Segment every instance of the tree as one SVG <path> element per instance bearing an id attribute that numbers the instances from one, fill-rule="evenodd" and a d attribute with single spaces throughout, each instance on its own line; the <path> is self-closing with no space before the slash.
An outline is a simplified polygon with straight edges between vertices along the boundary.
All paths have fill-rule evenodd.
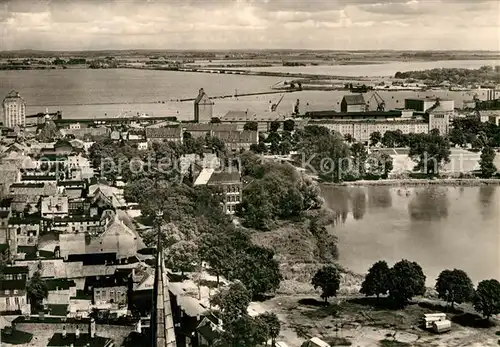
<path id="1" fill-rule="evenodd" d="M 200 238 L 198 242 L 198 249 L 200 260 L 206 261 L 210 266 L 212 271 L 216 274 L 217 280 L 217 286 L 219 286 L 219 277 L 226 272 L 227 269 L 232 256 L 228 238 L 224 234 L 220 235 L 204 233 Z"/>
<path id="2" fill-rule="evenodd" d="M 224 330 L 220 340 L 216 346 L 233 347 L 256 347 L 261 346 L 266 342 L 266 338 L 269 334 L 268 329 L 264 322 L 256 317 L 254 318 L 248 315 L 244 315 L 224 325 Z"/>
<path id="3" fill-rule="evenodd" d="M 391 268 L 389 278 L 389 296 L 394 303 L 402 307 L 408 303 L 414 296 L 425 294 L 425 281 L 426 277 L 424 274 L 420 265 L 415 262 L 411 262 L 407 260 L 402 260 L 397 263 Z"/>
<path id="4" fill-rule="evenodd" d="M 388 280 L 390 272 L 388 265 L 385 261 L 379 261 L 374 263 L 370 269 L 369 269 L 364 281 L 363 282 L 360 291 L 363 295 L 369 296 L 376 295 L 378 299 L 380 294 L 385 295 L 388 291 Z"/>
<path id="5" fill-rule="evenodd" d="M 194 242 L 190 241 L 179 241 L 171 246 L 167 251 L 167 257 L 166 262 L 168 267 L 174 271 L 181 271 L 181 275 L 183 276 L 184 272 L 193 271 L 195 267 L 195 263 L 198 261 L 197 252 L 197 246 Z"/>
<path id="6" fill-rule="evenodd" d="M 270 125 L 270 132 L 277 132 L 279 129 L 281 125 L 280 122 L 276 121 L 272 121 Z"/>
<path id="7" fill-rule="evenodd" d="M 410 144 L 410 148 L 408 156 L 418 163 L 414 169 L 428 174 L 437 175 L 439 172 L 439 168 L 445 163 L 449 163 L 450 151 L 450 144 L 447 138 L 441 136 L 432 130 L 430 134 L 418 134 L 414 135 L 412 143 Z"/>
<path id="8" fill-rule="evenodd" d="M 235 267 L 232 272 L 232 277 L 241 281 L 249 291 L 253 297 L 275 291 L 279 286 L 282 279 L 278 261 L 274 257 L 274 250 L 252 245 L 248 245 L 244 253 L 238 256 Z"/>
<path id="9" fill-rule="evenodd" d="M 255 121 L 249 121 L 244 124 L 244 130 L 257 131 L 258 129 L 258 123 Z"/>
<path id="10" fill-rule="evenodd" d="M 294 131 L 295 124 L 294 120 L 290 119 L 288 119 L 284 121 L 283 126 L 283 130 L 286 131 L 290 132 Z"/>
<path id="11" fill-rule="evenodd" d="M 455 270 L 445 270 L 441 272 L 436 282 L 435 288 L 440 298 L 444 300 L 453 307 L 455 303 L 461 304 L 460 303 L 468 301 L 472 299 L 474 294 L 474 288 L 471 280 L 467 274 L 462 270 L 453 269 Z"/>
<path id="12" fill-rule="evenodd" d="M 325 301 L 326 304 L 329 297 L 336 296 L 338 290 L 340 286 L 340 275 L 336 267 L 330 266 L 324 266 L 316 272 L 312 280 L 312 284 L 316 290 L 318 287 L 322 289 L 321 299 L 322 297 Z"/>
<path id="13" fill-rule="evenodd" d="M 489 319 L 492 315 L 500 313 L 500 283 L 494 279 L 484 280 L 480 282 L 477 287 L 473 303 L 475 310 L 483 314 L 486 319 Z"/>
<path id="14" fill-rule="evenodd" d="M 382 140 L 382 136 L 380 132 L 376 131 L 370 134 L 370 141 L 371 145 L 375 146 Z"/>
<path id="15" fill-rule="evenodd" d="M 41 275 L 39 271 L 36 271 L 28 282 L 27 285 L 27 295 L 31 302 L 32 309 L 37 309 L 41 307 L 43 299 L 48 297 L 48 288 L 45 282 L 41 279 Z"/>
<path id="16" fill-rule="evenodd" d="M 274 347 L 275 345 L 276 340 L 278 337 L 280 332 L 281 326 L 280 322 L 276 314 L 274 313 L 267 312 L 257 316 L 256 318 L 262 321 L 265 326 L 267 326 L 268 334 L 266 340 L 271 339 L 271 346 Z"/>
<path id="17" fill-rule="evenodd" d="M 497 172 L 497 168 L 494 164 L 495 155 L 496 155 L 495 151 L 492 147 L 488 146 L 487 146 L 483 148 L 480 158 L 480 166 L 482 177 L 486 178 L 490 178 L 491 177 Z"/>
<path id="18" fill-rule="evenodd" d="M 349 143 L 351 143 L 355 141 L 355 140 L 352 135 L 347 133 L 347 134 L 344 135 L 344 140 Z"/>
<path id="19" fill-rule="evenodd" d="M 358 174 L 363 175 L 365 172 L 365 164 L 367 159 L 368 153 L 363 143 L 358 142 L 354 142 L 351 147 L 351 151 L 354 161 L 355 166 L 357 170 Z"/>
<path id="20" fill-rule="evenodd" d="M 220 314 L 220 317 L 225 324 L 247 314 L 247 310 L 248 306 L 251 301 L 251 294 L 240 281 L 235 281 L 226 288 L 222 289 L 216 294 L 210 298 L 210 305 L 217 306 Z"/>

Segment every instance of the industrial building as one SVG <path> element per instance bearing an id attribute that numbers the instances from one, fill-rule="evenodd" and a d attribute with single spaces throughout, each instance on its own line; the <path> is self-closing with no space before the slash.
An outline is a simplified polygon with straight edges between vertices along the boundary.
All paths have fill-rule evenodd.
<path id="1" fill-rule="evenodd" d="M 211 121 L 213 112 L 213 102 L 203 90 L 205 89 L 201 88 L 197 97 L 194 102 L 194 121 L 197 123 L 208 123 Z"/>
<path id="2" fill-rule="evenodd" d="M 16 126 L 24 127 L 26 124 L 26 104 L 23 98 L 15 91 L 11 91 L 4 99 L 2 104 L 3 108 L 3 124 L 5 127 L 12 128 Z"/>
<path id="3" fill-rule="evenodd" d="M 349 135 L 358 141 L 368 142 L 371 134 L 374 132 L 380 132 L 382 136 L 388 131 L 393 131 L 400 130 L 403 134 L 416 133 L 427 133 L 433 129 L 438 129 L 441 134 L 447 134 L 449 129 L 449 123 L 454 111 L 454 100 L 425 99 L 405 99 L 405 109 L 401 110 L 383 111 L 365 111 L 367 107 L 361 107 L 361 98 L 356 98 L 356 100 L 347 100 L 344 96 L 344 100 L 347 106 L 350 104 L 359 107 L 360 111 L 352 112 L 341 112 L 329 111 L 307 112 L 305 115 L 309 125 L 317 125 L 326 127 L 343 135 Z M 382 100 L 379 105 L 384 101 Z"/>

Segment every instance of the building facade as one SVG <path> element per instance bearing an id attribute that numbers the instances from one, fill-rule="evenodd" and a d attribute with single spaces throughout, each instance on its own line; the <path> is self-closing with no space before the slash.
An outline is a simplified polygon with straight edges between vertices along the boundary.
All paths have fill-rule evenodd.
<path id="1" fill-rule="evenodd" d="M 205 92 L 203 88 L 201 88 L 197 97 L 194 102 L 194 121 L 197 123 L 208 123 L 211 121 L 213 114 L 213 104 L 214 104 Z"/>
<path id="2" fill-rule="evenodd" d="M 341 112 L 362 112 L 366 111 L 366 103 L 362 94 L 352 94 L 352 95 L 348 95 L 344 96 L 341 102 Z"/>
<path id="3" fill-rule="evenodd" d="M 3 108 L 3 123 L 5 127 L 12 128 L 16 126 L 24 127 L 26 124 L 26 104 L 23 98 L 15 91 L 11 91 L 4 99 L 2 104 Z"/>

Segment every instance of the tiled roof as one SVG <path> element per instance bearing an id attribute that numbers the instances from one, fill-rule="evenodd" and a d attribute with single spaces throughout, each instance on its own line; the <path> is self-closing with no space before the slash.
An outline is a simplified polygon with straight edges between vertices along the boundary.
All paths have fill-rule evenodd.
<path id="1" fill-rule="evenodd" d="M 188 123 L 182 126 L 188 132 L 200 132 L 223 131 L 236 131 L 238 127 L 237 126 L 236 124 L 213 123 L 204 124 L 198 123 Z"/>
<path id="2" fill-rule="evenodd" d="M 57 187 L 56 182 L 46 182 L 44 183 L 15 183 L 10 186 L 10 191 L 12 195 L 27 195 L 46 196 L 55 195 L 57 192 Z"/>
<path id="3" fill-rule="evenodd" d="M 147 139 L 156 138 L 167 138 L 165 139 L 172 138 L 181 138 L 182 134 L 182 129 L 179 127 L 165 127 L 163 128 L 147 128 L 146 131 L 146 137 Z"/>
<path id="4" fill-rule="evenodd" d="M 201 88 L 197 97 L 194 102 L 196 103 L 194 104 L 201 104 L 199 103 L 206 104 L 212 104 L 213 106 L 213 103 L 205 92 L 203 88 Z"/>
<path id="5" fill-rule="evenodd" d="M 364 105 L 365 103 L 365 101 L 363 95 L 359 94 L 352 94 L 350 95 L 346 95 L 343 97 L 343 101 L 345 101 L 347 105 Z"/>
<path id="6" fill-rule="evenodd" d="M 85 287 L 100 288 L 109 287 L 124 286 L 128 286 L 128 276 L 121 274 L 115 272 L 113 275 L 107 276 L 94 276 L 86 277 L 85 283 Z"/>
<path id="7" fill-rule="evenodd" d="M 86 235 L 81 233 L 75 234 L 60 234 L 60 253 L 63 258 L 71 254 L 107 253 L 116 253 L 118 258 L 125 258 L 135 255 L 137 248 L 137 242 L 135 234 L 121 221 L 116 219 L 108 226 L 106 231 L 97 237 L 86 238 Z"/>
<path id="8" fill-rule="evenodd" d="M 213 185 L 227 183 L 239 183 L 241 177 L 239 172 L 235 170 L 231 171 L 233 172 L 214 172 L 211 176 L 207 184 L 209 185 Z"/>
<path id="9" fill-rule="evenodd" d="M 29 272 L 29 270 L 27 266 L 8 266 L 3 269 L 3 273 L 6 274 L 28 274 Z"/>
<path id="10" fill-rule="evenodd" d="M 243 130 L 245 131 L 218 131 L 213 133 L 213 136 L 218 138 L 226 143 L 258 143 L 258 132 L 254 131 L 249 131 Z"/>

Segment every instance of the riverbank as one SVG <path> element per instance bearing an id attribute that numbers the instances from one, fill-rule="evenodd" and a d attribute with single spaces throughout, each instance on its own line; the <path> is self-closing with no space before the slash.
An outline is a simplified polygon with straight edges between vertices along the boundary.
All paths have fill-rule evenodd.
<path id="1" fill-rule="evenodd" d="M 375 180 L 364 180 L 336 183 L 324 182 L 321 184 L 337 186 L 418 186 L 435 185 L 458 186 L 470 186 L 493 185 L 500 185 L 500 179 L 483 179 L 479 178 L 471 179 L 462 179 L 452 178 L 450 179 L 397 179 Z"/>

